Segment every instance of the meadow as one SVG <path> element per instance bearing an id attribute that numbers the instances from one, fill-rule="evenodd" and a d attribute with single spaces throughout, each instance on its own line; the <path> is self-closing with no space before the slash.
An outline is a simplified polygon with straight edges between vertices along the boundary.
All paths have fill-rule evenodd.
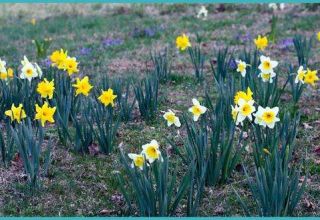
<path id="1" fill-rule="evenodd" d="M 255 216 L 320 216 L 320 174 L 319 105 L 320 23 L 319 4 L 209 4 L 205 5 L 195 4 L 0 4 L 0 41 L 0 126 L 0 216 Z"/>

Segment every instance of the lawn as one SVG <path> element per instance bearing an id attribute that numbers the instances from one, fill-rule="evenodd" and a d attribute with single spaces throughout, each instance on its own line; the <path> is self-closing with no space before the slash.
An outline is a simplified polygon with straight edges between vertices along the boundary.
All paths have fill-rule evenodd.
<path id="1" fill-rule="evenodd" d="M 274 35 L 274 41 L 269 41 L 265 54 L 279 62 L 279 82 L 284 85 L 287 75 L 287 64 L 297 65 L 298 61 L 292 40 L 295 35 L 301 35 L 310 38 L 320 31 L 320 7 L 316 4 L 286 4 L 283 10 L 273 10 L 266 4 L 211 4 L 206 6 L 209 13 L 205 20 L 196 17 L 201 5 L 191 4 L 0 4 L 1 11 L 0 20 L 0 58 L 15 70 L 15 74 L 19 73 L 23 56 L 38 63 L 44 72 L 50 72 L 52 68 L 47 63 L 49 55 L 54 51 L 63 48 L 79 62 L 79 72 L 76 77 L 89 76 L 91 82 L 94 87 L 106 79 L 113 80 L 118 79 L 138 83 L 148 75 L 153 67 L 150 54 L 168 49 L 171 74 L 166 82 L 159 84 L 158 109 L 152 120 L 142 119 L 137 102 L 133 108 L 131 121 L 120 123 L 113 151 L 108 155 L 99 152 L 96 140 L 89 146 L 90 152 L 83 154 L 75 151 L 71 143 L 63 145 L 58 137 L 58 132 L 55 126 L 51 125 L 46 126 L 45 141 L 51 141 L 52 150 L 47 175 L 41 177 L 40 187 L 36 190 L 29 190 L 21 156 L 16 154 L 8 166 L 0 165 L 0 216 L 116 216 L 139 215 L 136 206 L 130 214 L 120 187 L 116 173 L 124 173 L 124 168 L 121 163 L 120 150 L 129 153 L 138 152 L 143 145 L 155 139 L 159 142 L 161 151 L 170 153 L 170 171 L 175 165 L 179 180 L 187 168 L 168 142 L 169 139 L 180 146 L 187 135 L 186 128 L 183 124 L 178 133 L 174 126 L 169 128 L 162 115 L 170 108 L 181 116 L 190 114 L 187 109 L 192 105 L 192 97 L 204 102 L 206 92 L 214 104 L 217 100 L 218 90 L 209 62 L 216 64 L 218 50 L 227 47 L 232 56 L 237 57 L 245 48 L 252 51 L 256 48 L 253 42 L 258 35 Z M 296 139 L 296 146 L 293 156 L 294 160 L 301 161 L 301 181 L 306 177 L 306 189 L 293 215 L 300 216 L 320 216 L 320 158 L 319 119 L 320 109 L 318 101 L 320 97 L 319 88 L 306 87 L 298 104 L 301 116 Z M 252 143 L 245 142 L 248 146 L 241 153 L 241 159 L 225 183 L 204 187 L 203 198 L 198 211 L 198 216 L 245 216 L 244 212 L 235 192 L 236 190 L 254 215 L 258 215 L 244 172 L 244 167 L 250 173 L 254 173 L 254 163 L 252 155 Z M 207 59 L 204 65 L 204 81 L 197 82 L 188 52 L 182 52 L 176 49 L 176 37 L 183 33 L 187 34 L 192 42 L 201 41 L 201 48 Z M 320 44 L 315 38 L 308 65 L 311 69 L 319 70 L 320 60 Z M 51 43 L 43 58 L 39 58 L 33 41 L 49 38 Z M 175 216 L 185 216 L 186 202 L 185 197 L 176 211 Z M 288 87 L 281 99 L 285 110 L 290 94 Z M 271 29 L 273 16 L 277 16 L 276 29 Z M 131 102 L 134 98 L 133 90 L 128 97 Z M 5 128 L 4 120 L 1 121 L 1 129 Z"/>

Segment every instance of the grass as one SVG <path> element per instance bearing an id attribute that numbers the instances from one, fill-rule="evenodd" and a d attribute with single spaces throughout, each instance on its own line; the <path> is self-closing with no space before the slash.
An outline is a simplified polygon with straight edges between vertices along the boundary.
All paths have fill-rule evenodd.
<path id="1" fill-rule="evenodd" d="M 238 51 L 245 47 L 252 47 L 252 41 L 239 42 L 235 37 L 238 33 L 249 33 L 254 37 L 258 34 L 264 34 L 270 31 L 271 11 L 266 9 L 267 5 L 229 5 L 224 12 L 218 12 L 215 5 L 209 5 L 209 18 L 205 21 L 196 19 L 195 15 L 198 5 L 135 5 L 120 5 L 107 10 L 104 4 L 88 4 L 81 10 L 77 7 L 71 12 L 63 13 L 62 5 L 58 14 L 38 18 L 35 27 L 29 23 L 32 17 L 23 11 L 6 15 L 0 18 L 0 40 L 7 43 L 0 44 L 1 59 L 6 60 L 8 66 L 18 67 L 23 55 L 36 59 L 35 48 L 31 41 L 33 39 L 49 37 L 53 39 L 50 51 L 65 47 L 71 55 L 78 58 L 82 75 L 88 75 L 98 82 L 105 73 L 111 77 L 132 77 L 139 81 L 145 74 L 151 50 L 162 49 L 166 46 L 173 50 L 173 73 L 168 83 L 160 86 L 159 113 L 152 123 L 146 124 L 139 116 L 136 108 L 134 120 L 122 126 L 119 132 L 117 145 L 125 147 L 128 152 L 134 152 L 151 139 L 157 139 L 165 151 L 167 147 L 165 137 L 177 138 L 173 129 L 167 129 L 161 113 L 169 108 L 184 112 L 191 104 L 191 97 L 201 97 L 207 89 L 214 98 L 214 82 L 208 66 L 205 71 L 207 80 L 202 85 L 197 83 L 191 73 L 193 72 L 187 54 L 178 54 L 174 48 L 175 36 L 184 32 L 190 35 L 194 43 L 197 31 L 203 38 L 204 49 L 211 59 L 218 49 L 231 44 L 232 51 Z M 0 186 L 0 192 L 3 196 L 0 200 L 0 215 L 11 216 L 94 216 L 99 215 L 120 216 L 125 214 L 123 203 L 117 188 L 118 183 L 113 172 L 120 170 L 118 148 L 110 156 L 94 155 L 79 155 L 72 152 L 71 147 L 61 146 L 57 140 L 57 133 L 51 129 L 47 134 L 55 140 L 53 158 L 48 177 L 43 178 L 43 185 L 39 192 L 30 192 L 25 186 L 22 168 L 14 166 L 0 170 L 7 182 Z M 317 138 L 319 124 L 314 123 L 319 117 L 316 108 L 319 95 L 310 90 L 303 99 L 303 108 L 313 111 L 303 117 L 303 122 L 311 124 L 315 129 L 301 129 L 299 134 L 297 154 L 302 156 L 307 152 L 309 156 L 305 169 L 309 169 L 311 175 L 306 194 L 298 208 L 297 215 L 320 215 L 319 165 L 315 162 L 320 159 L 313 155 L 314 146 L 318 146 L 320 142 Z M 249 207 L 254 207 L 247 190 L 243 173 L 235 172 L 232 179 L 226 185 L 215 188 L 207 188 L 200 214 L 204 216 L 218 215 L 223 216 L 244 215 L 232 188 L 239 190 Z M 319 15 L 315 12 L 305 12 L 305 5 L 288 5 L 284 12 L 277 12 L 279 17 L 279 39 L 291 37 L 296 33 L 302 32 L 308 36 L 313 35 L 315 30 L 319 30 Z M 291 50 L 280 52 L 276 45 L 271 45 L 268 55 L 273 55 L 278 61 L 284 58 L 296 61 Z M 153 36 L 143 36 L 133 37 L 134 28 L 142 30 L 159 26 L 163 28 Z M 107 47 L 101 43 L 105 38 L 122 39 L 124 44 Z M 318 44 L 312 60 L 313 64 L 320 63 L 320 58 L 315 53 L 320 50 Z M 80 55 L 80 48 L 90 48 L 90 54 Z M 313 209 L 305 208 L 306 199 L 315 204 Z M 42 12 L 46 12 L 48 6 L 43 6 Z"/>

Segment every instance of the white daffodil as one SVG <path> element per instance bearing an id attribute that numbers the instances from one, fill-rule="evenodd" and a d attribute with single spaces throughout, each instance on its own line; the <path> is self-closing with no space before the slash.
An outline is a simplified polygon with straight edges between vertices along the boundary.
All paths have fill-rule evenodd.
<path id="1" fill-rule="evenodd" d="M 276 75 L 277 74 L 273 72 L 269 73 L 260 72 L 258 76 L 261 77 L 263 82 L 266 82 L 273 83 L 273 79 Z"/>
<path id="2" fill-rule="evenodd" d="M 181 125 L 179 118 L 176 116 L 174 112 L 172 112 L 169 108 L 168 112 L 165 112 L 165 114 L 163 116 L 166 121 L 167 121 L 167 125 L 170 127 L 173 124 L 178 127 L 182 126 Z"/>
<path id="3" fill-rule="evenodd" d="M 238 103 L 239 103 L 238 110 L 236 125 L 237 124 L 242 123 L 247 117 L 251 122 L 252 118 L 252 113 L 255 112 L 256 109 L 254 105 L 254 100 L 245 101 L 244 99 L 240 99 Z"/>
<path id="4" fill-rule="evenodd" d="M 33 64 L 30 62 L 29 61 L 25 55 L 24 58 L 21 62 L 21 63 L 23 66 L 21 70 L 20 78 L 23 79 L 27 79 L 31 82 L 32 79 L 37 77 L 41 77 L 42 76 L 42 72 L 40 68 L 36 63 L 34 64 Z"/>
<path id="5" fill-rule="evenodd" d="M 6 67 L 6 62 L 0 59 L 0 72 L 2 73 L 6 73 L 7 72 Z"/>
<path id="6" fill-rule="evenodd" d="M 144 162 L 145 160 L 144 155 L 140 154 L 136 154 L 130 153 L 129 152 L 128 157 L 133 160 L 132 161 L 131 167 L 134 168 L 134 166 L 135 166 L 141 169 L 142 170 L 143 170 Z"/>
<path id="7" fill-rule="evenodd" d="M 259 66 L 258 67 L 262 73 L 274 73 L 274 70 L 273 69 L 278 66 L 278 62 L 276 61 L 271 60 L 270 57 L 267 57 L 262 55 L 260 58 L 260 62 L 261 62 Z"/>
<path id="8" fill-rule="evenodd" d="M 205 6 L 201 6 L 201 7 L 197 15 L 197 18 L 202 18 L 200 19 L 206 20 L 208 13 L 208 11 Z"/>
<path id="9" fill-rule="evenodd" d="M 295 79 L 295 83 L 297 83 L 302 82 L 300 83 L 304 84 L 304 79 L 307 72 L 308 71 L 304 70 L 303 66 L 300 66 L 297 72 L 296 78 Z"/>
<path id="10" fill-rule="evenodd" d="M 188 109 L 190 110 L 187 110 L 193 114 L 193 119 L 194 121 L 198 121 L 199 117 L 207 111 L 207 108 L 204 106 L 200 105 L 199 101 L 197 99 L 193 98 L 193 100 L 192 98 L 193 106 Z"/>
<path id="11" fill-rule="evenodd" d="M 278 111 L 279 113 L 279 108 L 277 107 L 272 108 L 268 107 L 264 108 L 260 106 L 258 107 L 258 111 L 254 114 L 255 118 L 255 123 L 260 125 L 264 127 L 274 128 L 276 122 L 280 121 L 281 120 L 277 117 Z"/>
<path id="12" fill-rule="evenodd" d="M 142 152 L 143 156 L 144 154 L 149 163 L 153 163 L 156 159 L 160 159 L 161 157 L 161 152 L 159 150 L 159 145 L 157 141 L 156 140 L 152 140 L 151 142 L 142 146 L 143 151 Z"/>
<path id="13" fill-rule="evenodd" d="M 237 66 L 237 70 L 235 71 L 239 72 L 242 76 L 243 77 L 247 76 L 246 75 L 246 67 L 248 66 L 244 61 L 240 60 L 236 60 Z"/>
<path id="14" fill-rule="evenodd" d="M 237 105 L 233 106 L 231 105 L 232 110 L 231 108 L 231 114 L 233 119 L 237 126 L 239 123 L 241 123 L 237 121 L 237 119 L 239 112 L 239 107 Z"/>

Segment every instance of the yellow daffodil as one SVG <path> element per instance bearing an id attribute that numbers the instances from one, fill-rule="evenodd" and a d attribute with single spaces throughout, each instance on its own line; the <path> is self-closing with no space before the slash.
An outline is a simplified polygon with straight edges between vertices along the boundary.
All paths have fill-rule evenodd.
<path id="1" fill-rule="evenodd" d="M 37 90 L 37 92 L 42 96 L 40 97 L 45 98 L 52 99 L 55 88 L 54 85 L 54 80 L 53 80 L 49 82 L 45 77 L 44 80 L 42 82 L 38 83 Z"/>
<path id="2" fill-rule="evenodd" d="M 245 77 L 246 73 L 246 69 L 248 65 L 248 63 L 247 65 L 244 61 L 240 60 L 236 60 L 237 65 L 237 69 L 236 71 L 240 73 L 242 76 L 243 77 Z"/>
<path id="3" fill-rule="evenodd" d="M 262 35 L 258 35 L 258 36 L 255 40 L 254 38 L 254 42 L 257 48 L 258 49 L 262 51 L 268 46 L 268 40 L 266 36 L 262 37 L 260 36 Z"/>
<path id="4" fill-rule="evenodd" d="M 70 76 L 75 73 L 79 73 L 78 64 L 75 57 L 67 57 L 63 62 L 61 68 L 68 72 L 69 76 Z"/>
<path id="5" fill-rule="evenodd" d="M 99 101 L 100 99 L 100 102 L 106 106 L 111 105 L 113 108 L 114 104 L 114 99 L 118 96 L 114 94 L 112 89 L 110 88 L 106 91 L 102 91 L 102 93 L 98 98 Z"/>
<path id="6" fill-rule="evenodd" d="M 189 41 L 189 37 L 187 35 L 183 34 L 179 36 L 176 39 L 176 45 L 177 49 L 181 50 L 179 51 L 183 51 L 185 50 L 189 47 L 191 47 L 191 43 Z"/>
<path id="7" fill-rule="evenodd" d="M 319 42 L 320 40 L 320 30 L 317 34 L 317 38 Z"/>
<path id="8" fill-rule="evenodd" d="M 35 119 L 41 121 L 41 125 L 44 127 L 46 122 L 54 123 L 55 122 L 53 117 L 56 110 L 56 107 L 50 107 L 48 103 L 49 102 L 45 102 L 41 108 L 38 104 L 34 105 L 36 106 L 36 112 Z"/>
<path id="9" fill-rule="evenodd" d="M 16 108 L 14 104 L 12 104 L 11 109 L 6 111 L 5 110 L 5 115 L 9 117 L 10 117 L 11 121 L 12 121 L 16 120 L 19 124 L 20 123 L 22 119 L 26 118 L 26 114 L 24 110 L 23 109 L 23 105 L 21 104 L 19 104 L 18 108 L 17 106 Z"/>
<path id="10" fill-rule="evenodd" d="M 0 79 L 3 80 L 7 80 L 8 76 L 7 72 L 0 72 Z"/>
<path id="11" fill-rule="evenodd" d="M 253 99 L 253 94 L 250 88 L 248 86 L 247 91 L 247 92 L 242 91 L 238 91 L 234 97 L 234 102 L 237 106 L 239 104 L 239 100 L 242 99 L 246 101 L 249 101 Z"/>
<path id="12" fill-rule="evenodd" d="M 268 107 L 264 108 L 260 106 L 258 107 L 258 111 L 254 114 L 255 118 L 255 123 L 260 125 L 264 127 L 274 128 L 276 122 L 280 121 L 281 120 L 277 117 L 278 111 L 279 113 L 279 108 L 277 107 L 272 108 Z"/>
<path id="13" fill-rule="evenodd" d="M 143 151 L 142 152 L 143 156 L 144 154 L 149 163 L 153 163 L 156 160 L 161 158 L 161 152 L 159 150 L 159 145 L 157 141 L 156 140 L 152 140 L 151 142 L 142 146 Z"/>
<path id="14" fill-rule="evenodd" d="M 173 111 L 169 109 L 167 113 L 166 111 L 165 114 L 163 116 L 164 118 L 167 122 L 168 127 L 169 127 L 173 124 L 178 127 L 182 126 L 181 125 L 179 118 L 176 116 L 174 112 L 171 112 Z"/>
<path id="15" fill-rule="evenodd" d="M 194 121 L 198 121 L 199 117 L 207 111 L 207 108 L 204 106 L 200 105 L 199 101 L 198 100 L 194 98 L 193 100 L 192 98 L 193 105 L 194 106 L 190 107 L 188 111 L 192 113 L 193 115 L 193 119 Z"/>
<path id="16" fill-rule="evenodd" d="M 304 82 L 307 84 L 309 84 L 313 86 L 314 88 L 315 86 L 316 81 L 320 80 L 319 79 L 317 75 L 317 70 L 310 70 L 308 67 L 307 71 L 306 75 L 305 73 Z"/>
<path id="17" fill-rule="evenodd" d="M 138 167 L 139 169 L 143 170 L 143 166 L 144 166 L 145 159 L 143 154 L 134 154 L 130 153 L 129 155 L 128 153 L 128 157 L 133 160 L 132 161 L 131 167 L 134 168 L 134 166 Z"/>
<path id="18" fill-rule="evenodd" d="M 303 66 L 300 66 L 297 72 L 297 75 L 295 79 L 295 83 L 297 83 L 302 82 L 300 83 L 304 84 L 304 81 L 305 75 L 307 71 L 305 70 L 304 70 Z"/>
<path id="19" fill-rule="evenodd" d="M 60 70 L 62 67 L 62 63 L 64 63 L 65 59 L 67 59 L 68 55 L 67 57 L 67 51 L 65 51 L 62 49 L 61 48 L 59 52 L 59 50 L 54 51 L 50 56 L 50 60 L 52 64 L 52 66 L 55 66 L 59 68 Z"/>
<path id="20" fill-rule="evenodd" d="M 84 77 L 84 78 L 80 80 L 79 78 L 76 79 L 76 83 L 72 85 L 75 89 L 76 87 L 76 96 L 80 94 L 83 94 L 84 96 L 88 96 L 90 91 L 93 87 L 90 83 L 89 81 L 89 77 L 87 76 Z"/>
<path id="21" fill-rule="evenodd" d="M 240 98 L 238 102 L 238 111 L 236 123 L 237 124 L 241 123 L 241 125 L 246 118 L 248 118 L 251 122 L 252 120 L 252 113 L 255 112 L 256 109 L 254 105 L 254 100 L 251 100 L 247 101 L 243 99 Z"/>
<path id="22" fill-rule="evenodd" d="M 7 71 L 7 75 L 9 78 L 13 78 L 14 76 L 14 72 L 12 68 L 8 68 Z"/>

